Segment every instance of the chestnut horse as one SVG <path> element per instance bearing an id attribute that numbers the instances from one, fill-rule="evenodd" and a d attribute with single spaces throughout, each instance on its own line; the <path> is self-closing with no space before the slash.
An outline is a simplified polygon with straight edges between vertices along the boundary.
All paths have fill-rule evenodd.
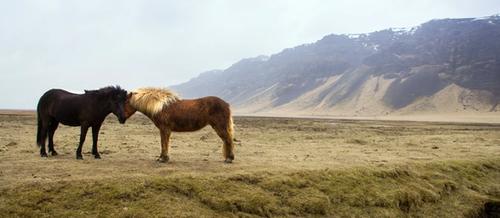
<path id="1" fill-rule="evenodd" d="M 127 92 L 119 87 L 110 86 L 97 90 L 85 91 L 85 94 L 75 94 L 59 89 L 52 89 L 46 92 L 40 99 L 37 106 L 37 116 L 38 122 L 37 139 L 37 143 L 40 148 L 40 155 L 43 157 L 48 157 L 45 148 L 45 143 L 48 135 L 48 147 L 49 151 L 53 156 L 58 155 L 54 148 L 53 139 L 54 134 L 60 123 L 71 126 L 81 126 L 80 141 L 76 153 L 76 159 L 83 159 L 82 152 L 82 146 L 85 140 L 88 128 L 92 127 L 93 144 L 92 149 L 92 153 L 96 159 L 101 158 L 97 148 L 98 135 L 101 125 L 108 114 L 113 113 L 118 117 L 120 123 L 124 123 L 126 119 L 124 112 L 124 106 L 127 96 Z"/>
<path id="2" fill-rule="evenodd" d="M 168 162 L 169 158 L 168 151 L 171 132 L 178 132 L 197 131 L 208 125 L 212 127 L 223 142 L 223 153 L 226 163 L 230 163 L 234 160 L 233 145 L 233 123 L 229 104 L 217 97 L 210 96 L 197 99 L 181 100 L 178 95 L 168 89 L 162 88 L 140 88 L 129 93 L 125 105 L 125 117 L 128 118 L 133 115 L 137 110 L 149 117 L 160 131 L 161 139 L 161 153 L 158 161 L 163 162 Z"/>

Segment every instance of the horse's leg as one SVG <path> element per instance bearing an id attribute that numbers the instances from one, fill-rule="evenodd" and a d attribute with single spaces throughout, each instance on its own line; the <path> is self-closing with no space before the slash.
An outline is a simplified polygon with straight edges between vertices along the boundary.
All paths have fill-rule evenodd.
<path id="1" fill-rule="evenodd" d="M 86 125 L 82 125 L 81 128 L 81 132 L 79 145 L 76 152 L 76 159 L 83 159 L 82 152 L 82 146 L 84 143 L 88 129 L 89 127 Z"/>
<path id="2" fill-rule="evenodd" d="M 163 162 L 164 163 L 169 161 L 169 157 L 168 153 L 169 147 L 169 141 L 171 133 L 171 130 L 167 129 L 165 130 L 160 130 L 161 140 L 161 154 L 158 160 L 159 162 Z"/>
<path id="3" fill-rule="evenodd" d="M 98 138 L 99 132 L 101 125 L 102 124 L 97 124 L 99 125 L 92 126 L 93 146 L 92 144 L 92 154 L 94 155 L 95 159 L 100 159 L 100 155 L 97 148 Z"/>
<path id="4" fill-rule="evenodd" d="M 47 154 L 45 146 L 46 141 L 48 133 L 49 124 L 47 121 L 43 120 L 41 123 L 41 127 L 40 132 L 41 132 L 39 145 L 40 147 L 40 156 L 43 157 L 47 157 Z"/>
<path id="5" fill-rule="evenodd" d="M 233 142 L 232 135 L 228 130 L 228 129 L 224 124 L 220 125 L 214 124 L 216 125 L 211 125 L 217 134 L 222 140 L 224 144 L 223 145 L 223 152 L 225 160 L 224 162 L 227 163 L 231 163 L 234 159 L 233 147 L 234 148 Z"/>
<path id="6" fill-rule="evenodd" d="M 49 152 L 50 152 L 52 156 L 54 156 L 58 155 L 54 148 L 53 137 L 56 130 L 58 128 L 59 122 L 55 121 L 57 120 L 52 120 L 49 126 L 48 133 L 48 146 Z"/>

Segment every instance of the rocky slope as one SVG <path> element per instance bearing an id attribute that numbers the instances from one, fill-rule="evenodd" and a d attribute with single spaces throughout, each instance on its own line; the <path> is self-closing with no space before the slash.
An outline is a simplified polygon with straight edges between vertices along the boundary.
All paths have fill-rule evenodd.
<path id="1" fill-rule="evenodd" d="M 375 115 L 429 113 L 476 113 L 500 111 L 500 22 L 500 15 L 480 18 L 450 19 L 433 20 L 416 27 L 405 29 L 389 29 L 365 34 L 345 35 L 329 35 L 316 42 L 287 49 L 271 56 L 261 56 L 242 60 L 227 69 L 205 72 L 185 83 L 171 87 L 187 98 L 211 95 L 219 96 L 231 103 L 237 113 L 252 114 L 256 113 L 310 115 Z"/>

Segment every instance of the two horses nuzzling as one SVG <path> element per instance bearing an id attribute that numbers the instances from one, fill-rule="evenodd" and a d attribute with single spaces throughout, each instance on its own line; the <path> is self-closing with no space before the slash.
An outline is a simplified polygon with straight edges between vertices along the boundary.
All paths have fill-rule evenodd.
<path id="1" fill-rule="evenodd" d="M 141 112 L 151 119 L 160 131 L 161 145 L 160 162 L 167 162 L 169 158 L 169 143 L 171 132 L 177 132 L 196 131 L 208 125 L 212 127 L 223 142 L 223 153 L 226 163 L 230 163 L 234 160 L 233 129 L 233 122 L 229 104 L 217 97 L 212 96 L 195 99 L 182 100 L 179 96 L 170 90 L 162 88 L 140 88 L 129 93 L 118 86 L 114 87 L 110 86 L 97 90 L 87 91 L 83 94 L 75 94 L 59 89 L 53 89 L 48 91 L 40 98 L 37 109 L 38 120 L 37 143 L 40 147 L 40 156 L 46 157 L 45 143 L 48 136 L 48 150 L 53 155 L 58 155 L 54 148 L 53 137 L 59 123 L 71 126 L 81 126 L 80 139 L 76 153 L 76 159 L 83 159 L 82 152 L 82 146 L 85 140 L 88 128 L 92 127 L 93 144 L 92 153 L 95 158 L 101 158 L 97 148 L 99 130 L 107 114 L 114 113 L 122 124 L 137 111 Z"/>

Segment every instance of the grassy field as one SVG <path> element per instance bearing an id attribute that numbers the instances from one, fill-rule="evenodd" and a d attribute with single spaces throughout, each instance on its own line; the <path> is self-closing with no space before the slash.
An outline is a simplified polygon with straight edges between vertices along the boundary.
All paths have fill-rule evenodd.
<path id="1" fill-rule="evenodd" d="M 223 164 L 222 143 L 210 127 L 191 133 L 174 133 L 171 140 L 170 163 L 164 164 L 155 161 L 160 151 L 159 130 L 143 115 L 135 115 L 124 125 L 119 124 L 114 116 L 109 116 L 101 130 L 99 145 L 102 159 L 96 161 L 90 153 L 91 139 L 90 133 L 84 146 L 84 160 L 75 160 L 75 152 L 79 136 L 79 128 L 60 126 L 55 135 L 55 147 L 60 156 L 41 158 L 35 145 L 36 117 L 30 113 L 0 115 L 0 215 L 7 217 L 196 217 L 252 217 L 256 216 L 301 217 L 325 216 L 330 217 L 483 217 L 491 214 L 500 198 L 500 124 L 481 124 L 421 122 L 235 117 L 236 143 L 234 164 Z"/>

